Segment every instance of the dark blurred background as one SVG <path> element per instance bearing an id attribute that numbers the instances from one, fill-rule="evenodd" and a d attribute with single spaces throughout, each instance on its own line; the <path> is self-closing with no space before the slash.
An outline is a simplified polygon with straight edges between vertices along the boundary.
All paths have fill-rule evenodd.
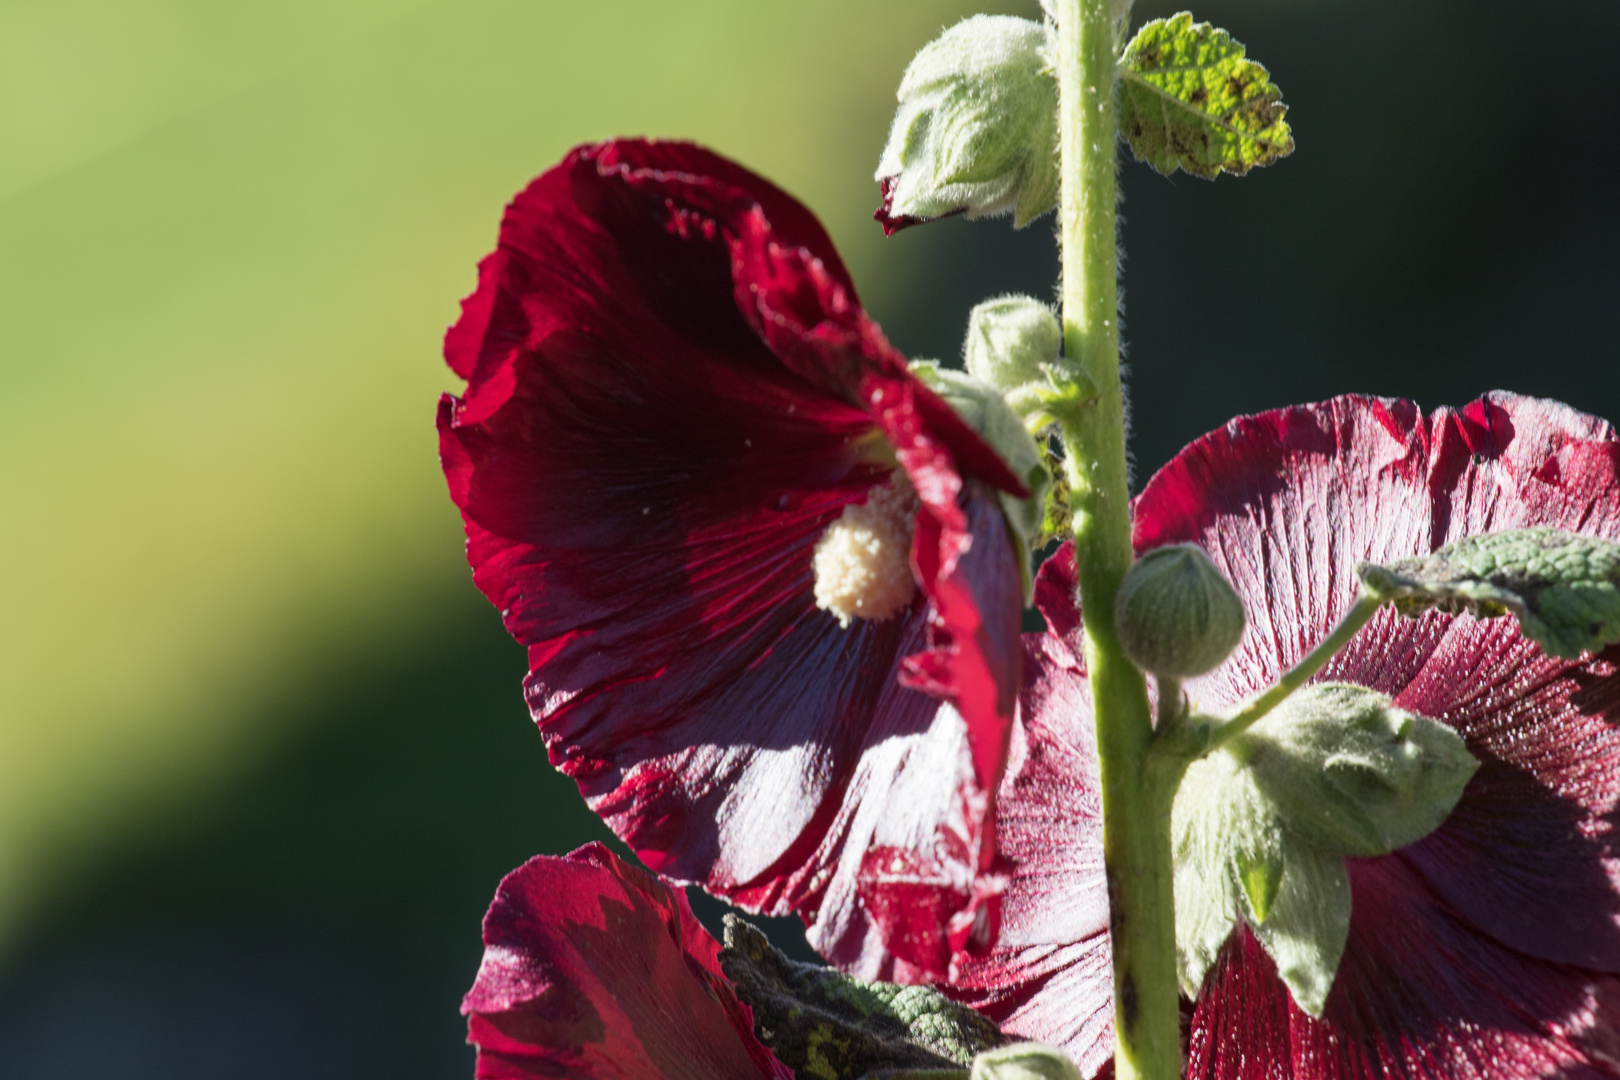
<path id="1" fill-rule="evenodd" d="M 604 832 L 553 772 L 521 704 L 522 657 L 469 582 L 433 453 L 432 400 L 454 384 L 436 350 L 510 193 L 577 141 L 629 132 L 698 137 L 771 176 L 823 215 L 889 335 L 911 356 L 955 357 L 970 305 L 999 291 L 1051 296 L 1057 266 L 1049 218 L 1015 234 L 1005 222 L 944 222 L 883 241 L 871 220 L 874 163 L 908 55 L 974 6 L 952 0 L 821 4 L 368 0 L 252 6 L 180 0 L 36 0 L 0 6 L 0 499 L 0 1077 L 21 1080 L 470 1076 L 456 1004 L 479 963 L 479 918 L 500 876 L 535 852 L 563 852 Z M 1243 40 L 1284 90 L 1299 149 L 1275 168 L 1213 183 L 1124 166 L 1126 319 L 1138 484 L 1189 439 L 1239 413 L 1355 390 L 1455 405 L 1495 386 L 1559 398 L 1600 416 L 1620 416 L 1614 325 L 1620 286 L 1618 5 L 1605 0 L 1528 5 L 1497 0 L 1214 0 L 1193 11 Z M 1177 8 L 1139 2 L 1137 22 Z M 1034 2 L 989 9 L 1034 15 Z"/>

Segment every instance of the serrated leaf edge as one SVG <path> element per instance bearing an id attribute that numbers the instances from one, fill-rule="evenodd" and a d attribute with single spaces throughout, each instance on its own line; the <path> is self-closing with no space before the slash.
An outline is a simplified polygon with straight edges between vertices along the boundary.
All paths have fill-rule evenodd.
<path id="1" fill-rule="evenodd" d="M 1203 111 L 1148 81 L 1137 72 L 1121 63 L 1118 70 L 1121 81 L 1128 81 L 1149 91 L 1160 99 L 1162 109 L 1166 103 L 1172 104 L 1237 138 L 1251 140 L 1277 151 L 1279 156 L 1287 156 L 1294 149 L 1294 141 L 1291 136 L 1283 143 L 1252 132 L 1247 132 L 1232 126 L 1213 114 Z M 1165 70 L 1196 71 L 1198 67 L 1185 67 Z M 1261 163 L 1245 163 L 1245 171 Z M 1252 61 L 1248 61 L 1265 72 L 1264 66 Z M 1232 171 L 1222 166 L 1222 171 Z M 1167 128 L 1169 121 L 1167 116 L 1165 120 Z M 1286 114 L 1287 105 L 1282 106 Z"/>

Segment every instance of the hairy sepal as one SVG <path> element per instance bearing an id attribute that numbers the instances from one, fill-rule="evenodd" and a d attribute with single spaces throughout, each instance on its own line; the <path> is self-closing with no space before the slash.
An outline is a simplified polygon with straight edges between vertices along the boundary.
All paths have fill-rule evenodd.
<path id="1" fill-rule="evenodd" d="M 1326 684 L 1305 688 L 1221 751 L 1191 765 L 1176 798 L 1172 822 L 1176 863 L 1174 882 L 1180 975 L 1185 990 L 1194 997 L 1241 917 L 1270 956 L 1298 1006 L 1312 1016 L 1321 1016 L 1348 937 L 1351 902 L 1344 856 L 1378 856 L 1415 842 L 1443 823 L 1477 767 L 1459 736 L 1441 724 L 1396 708 L 1385 695 L 1356 686 Z"/>

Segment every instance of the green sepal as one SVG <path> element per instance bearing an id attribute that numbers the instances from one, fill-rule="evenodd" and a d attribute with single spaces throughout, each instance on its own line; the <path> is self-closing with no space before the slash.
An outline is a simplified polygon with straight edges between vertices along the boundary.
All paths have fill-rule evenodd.
<path id="1" fill-rule="evenodd" d="M 1234 651 L 1245 631 L 1246 617 L 1240 597 L 1204 551 L 1195 544 L 1171 544 L 1145 552 L 1127 571 L 1115 597 L 1115 628 L 1121 647 L 1136 666 L 1161 678 L 1191 678 L 1214 670 Z"/>
<path id="2" fill-rule="evenodd" d="M 792 961 L 773 947 L 757 929 L 735 916 L 727 914 L 720 962 L 723 973 L 733 984 L 740 1000 L 752 1008 L 756 1036 L 802 1080 L 854 1080 L 872 1073 L 893 1071 L 967 1069 L 978 1055 L 1006 1042 L 998 1028 L 988 1019 L 926 987 L 864 982 L 826 967 Z"/>
<path id="3" fill-rule="evenodd" d="M 1342 857 L 1382 855 L 1421 839 L 1448 817 L 1477 766 L 1459 735 L 1440 723 L 1399 710 L 1387 696 L 1354 685 L 1322 684 L 1302 688 L 1219 751 L 1190 765 L 1175 800 L 1172 821 L 1178 961 L 1183 989 L 1194 996 L 1241 917 L 1270 956 L 1297 1004 L 1311 1015 L 1320 1016 L 1343 952 L 1349 925 L 1350 893 Z"/>
<path id="4" fill-rule="evenodd" d="M 1278 806 L 1288 827 L 1328 854 L 1365 857 L 1384 854 L 1417 841 L 1439 826 L 1452 810 L 1478 766 L 1461 737 L 1449 727 L 1395 707 L 1387 696 L 1352 684 L 1319 684 L 1301 688 L 1246 732 L 1230 741 L 1226 753 L 1243 763 L 1259 788 Z"/>
<path id="5" fill-rule="evenodd" d="M 916 360 L 909 367 L 923 383 L 942 397 L 1001 457 L 1011 471 L 1023 481 L 1031 494 L 1023 499 L 1006 491 L 997 493 L 1006 520 L 1021 555 L 1020 567 L 1026 605 L 1032 596 L 1033 576 L 1031 561 L 1034 548 L 1042 534 L 1052 476 L 1042 452 L 1020 418 L 1007 403 L 1001 391 L 960 371 L 942 368 L 936 361 Z"/>
<path id="6" fill-rule="evenodd" d="M 1178 167 L 1194 175 L 1212 179 L 1221 172 L 1240 175 L 1289 155 L 1295 147 L 1280 94 L 1263 66 L 1246 58 L 1244 46 L 1208 23 L 1194 23 L 1190 13 L 1183 12 L 1169 18 L 1149 21 L 1139 30 L 1120 58 L 1119 128 L 1139 160 L 1168 176 Z"/>
<path id="7" fill-rule="evenodd" d="M 1030 384 L 1044 385 L 1049 382 L 1048 370 L 1058 360 L 1062 342 L 1062 327 L 1049 306 L 1031 297 L 1013 294 L 998 297 L 977 304 L 970 313 L 968 330 L 964 341 L 963 356 L 966 369 L 972 377 L 996 387 L 1005 393 Z"/>
<path id="8" fill-rule="evenodd" d="M 1175 800 L 1172 821 L 1175 858 L 1174 889 L 1179 977 L 1184 993 L 1195 998 L 1241 917 L 1276 964 L 1279 975 L 1297 1004 L 1309 1014 L 1320 1017 L 1347 940 L 1350 909 L 1348 881 L 1341 857 L 1325 853 L 1282 825 L 1283 812 L 1256 784 L 1252 775 L 1230 755 L 1217 753 L 1190 766 Z"/>
<path id="9" fill-rule="evenodd" d="M 1428 556 L 1397 561 L 1385 566 L 1365 564 L 1357 569 L 1365 588 L 1375 596 L 1391 600 L 1401 613 L 1414 614 L 1430 608 L 1485 617 L 1514 614 L 1523 632 L 1551 655 L 1571 660 L 1620 640 L 1620 544 L 1540 526 L 1469 537 L 1446 546 Z"/>

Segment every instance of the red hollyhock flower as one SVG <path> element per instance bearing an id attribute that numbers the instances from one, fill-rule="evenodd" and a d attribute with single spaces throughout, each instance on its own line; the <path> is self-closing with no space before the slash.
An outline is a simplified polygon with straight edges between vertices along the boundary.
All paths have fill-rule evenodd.
<path id="1" fill-rule="evenodd" d="M 872 977 L 945 971 L 951 952 L 993 940 L 999 879 L 989 801 L 1002 774 L 1019 677 L 1020 567 L 995 491 L 1028 492 L 990 447 L 917 379 L 859 306 L 852 281 L 818 221 L 791 197 L 733 163 L 687 143 L 614 142 L 578 148 L 517 196 L 445 347 L 449 365 L 470 383 L 463 398 L 444 397 L 438 415 L 443 467 L 466 527 L 473 577 L 529 652 L 528 701 L 556 765 L 576 780 L 590 804 L 651 868 L 773 915 L 799 911 L 824 955 Z M 879 519 L 870 531 L 825 549 L 831 569 L 817 575 L 818 543 L 850 511 Z M 875 536 L 887 558 L 866 594 L 839 576 Z M 884 952 L 871 919 L 924 906 L 934 919 L 893 929 Z"/>
<path id="2" fill-rule="evenodd" d="M 1234 932 L 1190 1013 L 1189 1077 L 1225 1080 L 1275 1078 L 1470 1077 L 1614 1076 L 1620 1073 L 1620 859 L 1613 836 L 1620 805 L 1620 649 L 1572 663 L 1547 656 L 1520 634 L 1514 621 L 1430 613 L 1412 620 L 1384 610 L 1317 676 L 1389 693 L 1400 707 L 1453 726 L 1481 765 L 1449 819 L 1425 839 L 1384 857 L 1348 860 L 1353 905 L 1348 944 L 1320 1021 L 1294 1006 L 1270 959 L 1246 928 Z M 1186 689 L 1203 710 L 1232 706 L 1266 687 L 1321 639 L 1352 603 L 1357 564 L 1428 553 L 1463 536 L 1540 524 L 1620 540 L 1620 439 L 1609 425 L 1553 402 L 1492 394 L 1462 409 L 1425 416 L 1410 402 L 1350 397 L 1238 419 L 1189 446 L 1149 482 L 1136 504 L 1135 542 L 1139 551 L 1186 541 L 1202 545 L 1244 598 L 1250 626 L 1232 659 Z M 1023 726 L 999 800 L 1004 849 L 1019 868 L 1008 889 L 999 947 L 958 974 L 956 991 L 1016 1033 L 1065 1046 L 1089 1074 L 1112 1050 L 1107 914 L 1089 701 L 1076 648 L 1073 561 L 1067 551 L 1044 566 L 1037 594 L 1055 635 L 1031 640 L 1023 702 Z"/>
<path id="3" fill-rule="evenodd" d="M 753 1015 L 720 971 L 719 944 L 693 916 L 684 895 L 593 843 L 563 858 L 538 856 L 504 878 L 484 922 L 485 954 L 475 983 L 462 1004 L 471 1043 L 478 1047 L 477 1077 L 493 1080 L 559 1077 L 589 1080 L 793 1080 L 793 1073 L 753 1036 Z"/>

